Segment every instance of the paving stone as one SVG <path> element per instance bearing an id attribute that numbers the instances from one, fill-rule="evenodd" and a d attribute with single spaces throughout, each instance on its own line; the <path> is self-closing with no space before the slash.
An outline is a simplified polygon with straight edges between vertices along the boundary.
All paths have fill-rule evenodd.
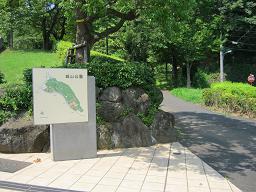
<path id="1" fill-rule="evenodd" d="M 20 155 L 0 154 L 0 158 L 15 160 L 21 159 L 25 159 L 32 164 L 28 167 L 14 173 L 10 173 L 0 172 L 0 180 L 14 182 L 23 184 L 52 187 L 61 190 L 67 189 L 88 192 L 151 192 L 211 192 L 228 192 L 242 192 L 239 189 L 229 182 L 217 172 L 195 155 L 178 143 L 172 143 L 170 148 L 170 144 L 157 145 L 150 147 L 146 147 L 104 151 L 100 151 L 98 158 L 79 160 L 53 162 L 50 157 L 50 154 L 26 154 Z M 34 162 L 35 159 L 40 159 L 40 162 Z"/>

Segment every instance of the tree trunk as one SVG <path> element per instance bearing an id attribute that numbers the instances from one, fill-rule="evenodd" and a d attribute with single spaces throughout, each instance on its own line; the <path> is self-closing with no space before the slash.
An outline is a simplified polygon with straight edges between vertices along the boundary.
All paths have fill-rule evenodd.
<path id="1" fill-rule="evenodd" d="M 187 88 L 191 88 L 191 67 L 192 65 L 187 62 L 186 67 L 187 81 Z"/>
<path id="2" fill-rule="evenodd" d="M 90 45 L 90 41 L 89 36 L 90 38 L 88 23 L 81 21 L 83 22 L 77 22 L 76 41 L 76 43 L 77 45 L 84 44 L 84 46 L 76 49 L 76 62 L 81 64 L 83 63 L 87 63 L 90 59 L 90 52 L 92 45 Z M 77 8 L 76 11 L 76 16 L 77 20 L 82 20 L 86 18 L 84 13 L 79 9 L 81 8 Z"/>
<path id="3" fill-rule="evenodd" d="M 168 81 L 168 63 L 166 61 L 165 66 L 165 76 L 167 83 Z"/>
<path id="4" fill-rule="evenodd" d="M 110 37 L 106 36 L 106 54 L 109 55 L 109 38 Z"/>
<path id="5" fill-rule="evenodd" d="M 177 58 L 175 54 L 174 54 L 172 58 L 173 58 L 172 67 L 173 79 L 173 83 L 174 87 L 177 87 L 178 85 L 178 68 L 177 70 L 178 65 Z"/>
<path id="6" fill-rule="evenodd" d="M 47 51 L 51 49 L 50 34 L 47 30 L 46 18 L 43 18 L 41 27 L 42 31 L 43 41 L 43 49 Z"/>
<path id="7" fill-rule="evenodd" d="M 46 34 L 43 35 L 43 48 L 46 52 L 47 51 L 51 49 L 51 46 L 50 35 L 46 33 Z"/>
<path id="8" fill-rule="evenodd" d="M 82 64 L 82 63 L 86 63 L 90 61 L 90 49 L 88 45 L 88 43 L 87 45 L 86 42 L 84 47 L 77 48 L 76 51 L 76 62 Z"/>
<path id="9" fill-rule="evenodd" d="M 8 47 L 12 49 L 13 47 L 13 30 L 10 30 L 8 33 Z"/>

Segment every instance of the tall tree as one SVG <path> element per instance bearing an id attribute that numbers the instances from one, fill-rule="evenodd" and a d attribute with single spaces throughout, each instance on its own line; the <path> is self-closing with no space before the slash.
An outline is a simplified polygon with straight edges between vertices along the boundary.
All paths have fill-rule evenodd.
<path id="1" fill-rule="evenodd" d="M 28 19 L 31 25 L 42 32 L 43 42 L 43 49 L 46 50 L 50 50 L 51 48 L 51 37 L 55 38 L 57 40 L 61 40 L 63 37 L 65 33 L 65 27 L 66 19 L 63 12 L 62 6 L 60 5 L 61 1 L 59 0 L 52 0 L 51 2 L 47 0 L 23 0 L 23 8 L 25 12 L 25 15 Z"/>
<path id="2" fill-rule="evenodd" d="M 160 15 L 162 17 L 168 18 L 167 22 L 157 22 L 160 24 L 161 30 L 165 39 L 160 45 L 160 50 L 164 51 L 164 53 L 170 59 L 169 63 L 172 63 L 173 67 L 173 76 L 175 79 L 174 85 L 177 86 L 177 66 L 186 68 L 187 87 L 191 87 L 191 69 L 192 65 L 199 63 L 205 59 L 208 54 L 213 52 L 219 49 L 219 33 L 218 31 L 220 22 L 220 18 L 217 12 L 218 11 L 217 7 L 212 0 L 204 0 L 198 1 L 191 0 L 184 2 L 178 2 L 170 1 L 167 7 L 169 7 L 165 13 L 162 11 Z M 167 12 L 171 10 L 172 14 Z M 172 8 L 176 8 L 173 11 Z M 177 63 L 179 60 L 179 64 Z"/>
<path id="3" fill-rule="evenodd" d="M 69 0 L 70 1 L 63 2 L 67 12 L 66 13 L 70 17 L 75 19 L 76 25 L 76 45 L 82 45 L 77 48 L 76 53 L 76 59 L 78 63 L 83 63 L 87 62 L 90 58 L 90 51 L 95 43 L 104 38 L 116 32 L 124 25 L 125 21 L 129 21 L 133 20 L 137 17 L 136 10 L 136 6 L 138 5 L 131 0 L 129 1 L 119 0 L 121 1 L 109 0 L 97 0 L 91 1 L 77 0 L 73 1 Z"/>
<path id="4" fill-rule="evenodd" d="M 6 37 L 8 41 L 8 47 L 13 48 L 13 42 L 14 26 L 18 25 L 18 21 L 16 20 L 17 18 L 19 5 L 20 1 L 16 0 L 1 0 L 0 3 L 0 19 L 1 17 L 0 24 L 0 30 L 1 32 L 6 34 Z"/>

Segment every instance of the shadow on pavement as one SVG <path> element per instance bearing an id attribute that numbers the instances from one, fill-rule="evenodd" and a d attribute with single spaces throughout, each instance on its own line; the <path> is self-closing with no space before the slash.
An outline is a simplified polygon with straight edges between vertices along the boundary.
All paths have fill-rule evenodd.
<path id="1" fill-rule="evenodd" d="M 236 119 L 227 117 L 221 115 L 208 113 L 182 112 L 174 113 L 176 117 L 176 126 L 181 129 L 184 135 L 180 142 L 201 158 L 220 173 L 229 178 L 239 182 L 241 179 L 241 189 L 248 191 L 255 190 L 256 186 L 256 122 Z"/>

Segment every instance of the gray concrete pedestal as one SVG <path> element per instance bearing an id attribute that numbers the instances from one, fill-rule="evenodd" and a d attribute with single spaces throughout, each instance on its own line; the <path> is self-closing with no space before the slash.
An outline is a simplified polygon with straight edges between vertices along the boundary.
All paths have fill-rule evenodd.
<path id="1" fill-rule="evenodd" d="M 95 77 L 88 77 L 88 122 L 74 123 L 55 124 L 51 125 L 50 132 L 50 137 L 52 158 L 54 161 L 67 160 L 72 160 L 88 158 L 93 158 L 97 156 L 97 150 L 96 119 L 96 108 L 95 85 Z"/>

